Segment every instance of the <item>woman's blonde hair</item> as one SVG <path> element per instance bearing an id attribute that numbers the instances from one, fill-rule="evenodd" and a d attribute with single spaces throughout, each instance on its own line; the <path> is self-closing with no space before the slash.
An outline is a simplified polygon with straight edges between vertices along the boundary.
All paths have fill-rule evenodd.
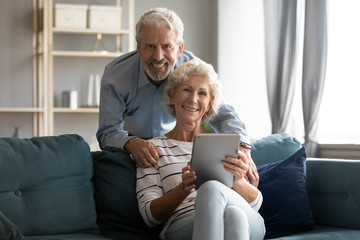
<path id="1" fill-rule="evenodd" d="M 221 98 L 220 83 L 218 79 L 218 75 L 215 71 L 212 65 L 209 64 L 197 59 L 194 59 L 181 65 L 170 74 L 168 78 L 167 83 L 165 87 L 163 98 L 163 104 L 172 117 L 176 116 L 174 105 L 170 103 L 170 97 L 181 84 L 186 81 L 191 77 L 196 75 L 205 77 L 209 83 L 210 96 L 212 103 L 208 112 L 205 113 L 201 121 L 206 121 L 210 119 L 217 114 L 220 106 Z"/>

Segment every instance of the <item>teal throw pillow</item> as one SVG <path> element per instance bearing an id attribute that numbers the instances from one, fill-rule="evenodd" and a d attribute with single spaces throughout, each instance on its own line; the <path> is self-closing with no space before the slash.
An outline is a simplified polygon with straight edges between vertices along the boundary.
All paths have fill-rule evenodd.
<path id="1" fill-rule="evenodd" d="M 294 137 L 289 134 L 285 133 L 279 133 L 277 134 L 273 134 L 255 141 L 251 145 L 252 147 L 251 156 L 254 161 L 256 165 L 260 165 L 268 163 L 277 162 L 282 160 L 290 156 L 296 152 L 302 147 L 299 141 Z"/>

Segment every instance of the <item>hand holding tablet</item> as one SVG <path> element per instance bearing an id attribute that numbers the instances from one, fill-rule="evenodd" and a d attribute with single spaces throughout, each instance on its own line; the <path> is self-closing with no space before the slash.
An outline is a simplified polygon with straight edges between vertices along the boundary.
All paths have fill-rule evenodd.
<path id="1" fill-rule="evenodd" d="M 231 156 L 237 159 L 237 154 L 236 154 L 240 144 L 240 135 L 232 133 L 222 134 L 224 133 L 218 134 L 208 133 L 210 134 L 198 134 L 195 136 L 192 153 L 191 164 L 191 168 L 195 171 L 196 179 L 194 183 L 197 190 L 203 182 L 211 180 L 216 180 L 231 188 L 233 184 L 234 175 L 225 169 L 222 161 L 226 159 L 227 156 Z"/>

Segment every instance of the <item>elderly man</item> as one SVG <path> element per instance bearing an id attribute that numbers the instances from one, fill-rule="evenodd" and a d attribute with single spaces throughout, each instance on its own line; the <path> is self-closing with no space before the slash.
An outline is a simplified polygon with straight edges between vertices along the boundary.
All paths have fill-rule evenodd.
<path id="1" fill-rule="evenodd" d="M 184 50 L 183 32 L 184 28 L 181 20 L 174 11 L 163 8 L 155 8 L 145 12 L 136 25 L 136 31 L 137 51 L 130 52 L 115 59 L 106 66 L 102 80 L 101 89 L 99 125 L 97 136 L 100 146 L 104 150 L 113 150 L 118 149 L 128 151 L 140 167 L 148 167 L 154 164 L 162 153 L 154 144 L 146 140 L 166 133 L 175 126 L 175 118 L 169 115 L 161 103 L 162 99 L 164 84 L 169 74 L 178 66 L 196 57 L 190 52 Z M 218 115 L 209 123 L 216 132 L 236 132 L 240 134 L 244 147 L 249 146 L 249 140 L 243 124 L 232 106 L 226 104 L 222 104 Z M 256 168 L 252 166 L 248 174 L 248 180 L 257 187 L 258 179 Z"/>

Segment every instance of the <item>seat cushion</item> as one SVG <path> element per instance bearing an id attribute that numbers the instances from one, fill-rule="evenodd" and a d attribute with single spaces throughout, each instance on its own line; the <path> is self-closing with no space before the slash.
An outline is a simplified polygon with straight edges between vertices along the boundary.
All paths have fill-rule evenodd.
<path id="1" fill-rule="evenodd" d="M 92 233 L 72 233 L 70 234 L 63 235 L 65 234 L 58 235 L 52 235 L 32 236 L 27 236 L 23 239 L 26 240 L 122 240 L 120 239 L 112 239 L 105 237 L 100 234 Z"/>
<path id="2" fill-rule="evenodd" d="M 24 235 L 39 235 L 64 234 L 85 231 L 98 231 L 96 220 L 96 212 L 92 180 L 93 172 L 93 164 L 88 144 L 79 135 L 64 135 L 48 137 L 35 137 L 30 139 L 10 138 L 0 138 L 0 210 L 21 230 Z"/>
<path id="3" fill-rule="evenodd" d="M 314 229 L 315 230 L 310 231 L 293 234 L 277 238 L 275 239 L 278 240 L 337 240 L 341 239 L 346 240 L 351 240 L 360 239 L 360 230 L 345 228 L 336 228 L 317 225 L 316 225 Z"/>

